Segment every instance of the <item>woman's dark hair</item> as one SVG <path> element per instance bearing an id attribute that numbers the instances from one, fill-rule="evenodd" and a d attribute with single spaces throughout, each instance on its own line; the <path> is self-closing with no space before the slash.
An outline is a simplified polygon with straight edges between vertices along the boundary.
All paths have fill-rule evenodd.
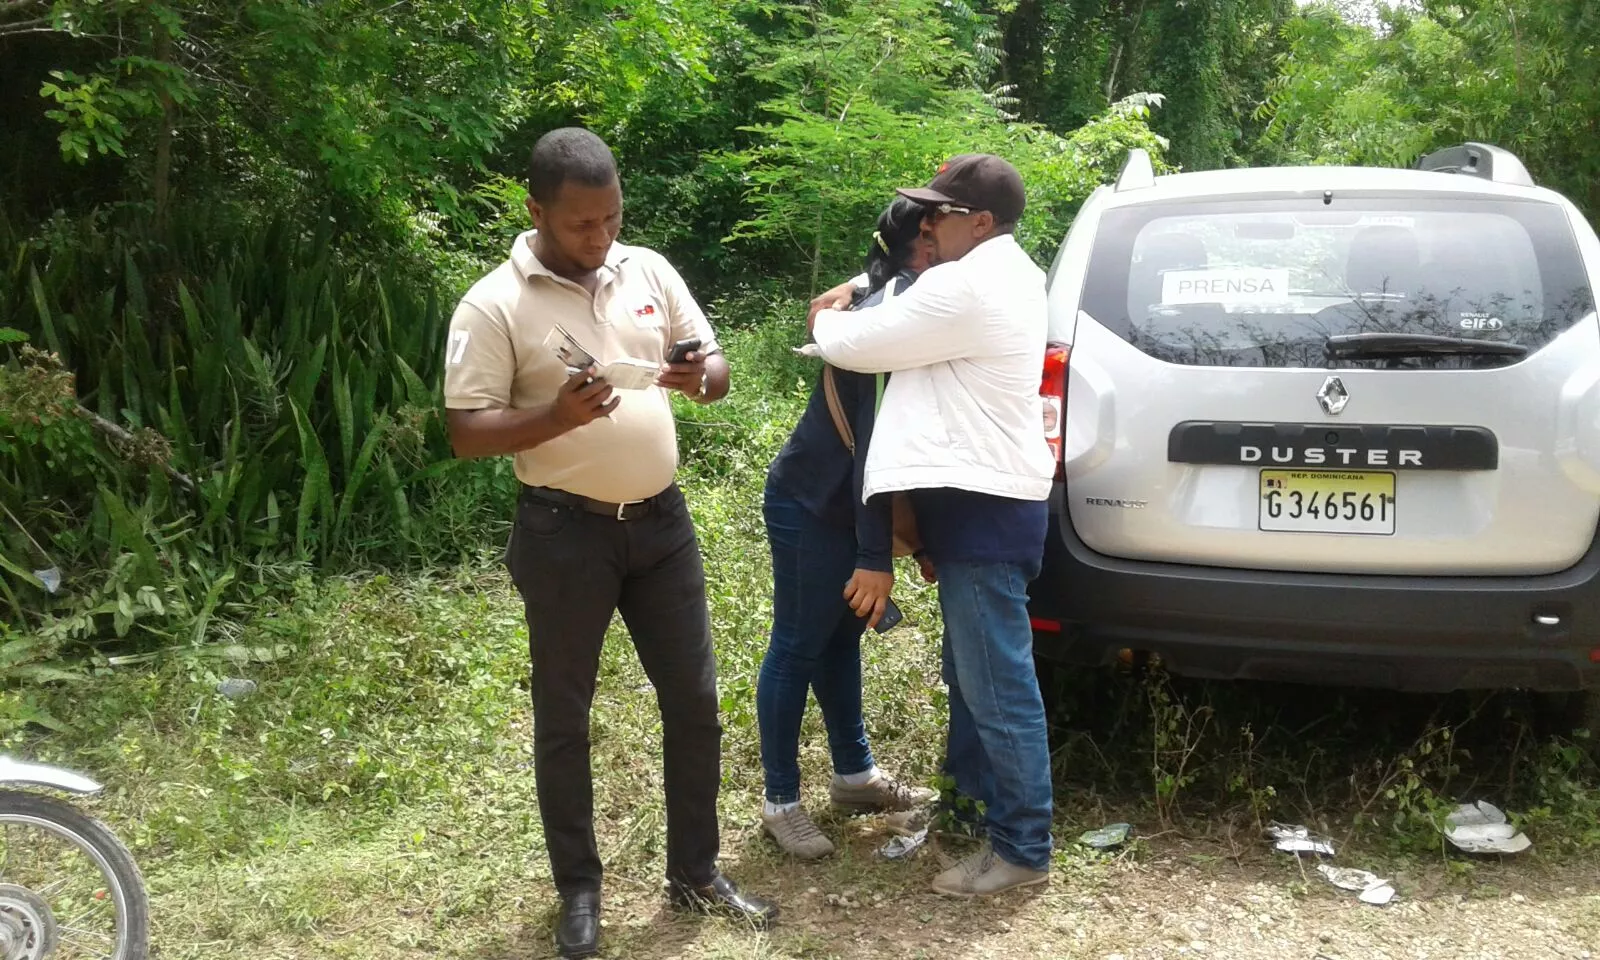
<path id="1" fill-rule="evenodd" d="M 901 197 L 892 202 L 879 216 L 866 259 L 866 273 L 869 279 L 868 294 L 881 289 L 898 273 L 905 268 L 912 254 L 913 246 L 919 235 L 926 208 L 917 202 Z"/>

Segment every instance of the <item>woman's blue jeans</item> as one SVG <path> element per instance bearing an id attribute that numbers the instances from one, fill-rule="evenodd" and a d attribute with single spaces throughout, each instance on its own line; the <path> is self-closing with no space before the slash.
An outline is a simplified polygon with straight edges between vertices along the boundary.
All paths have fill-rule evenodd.
<path id="1" fill-rule="evenodd" d="M 834 772 L 843 775 L 863 772 L 874 766 L 863 721 L 860 640 L 866 623 L 844 601 L 843 591 L 855 568 L 856 548 L 853 528 L 829 525 L 796 500 L 769 486 L 764 497 L 764 513 L 772 557 L 774 588 L 774 620 L 757 687 L 757 709 L 766 798 L 771 803 L 798 802 L 800 795 L 798 745 L 808 688 L 814 692 L 827 730 Z"/>

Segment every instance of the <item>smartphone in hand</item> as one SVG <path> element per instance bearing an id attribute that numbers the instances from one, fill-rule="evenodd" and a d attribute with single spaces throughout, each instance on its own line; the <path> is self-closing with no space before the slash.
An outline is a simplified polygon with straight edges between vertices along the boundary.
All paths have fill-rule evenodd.
<path id="1" fill-rule="evenodd" d="M 667 358 L 667 363 L 672 364 L 686 362 L 688 354 L 697 350 L 702 346 L 702 341 L 698 338 L 690 338 L 678 341 L 673 345 Z"/>
<path id="2" fill-rule="evenodd" d="M 891 598 L 886 598 L 884 612 L 875 626 L 874 630 L 881 635 L 896 626 L 903 620 L 903 614 Z"/>

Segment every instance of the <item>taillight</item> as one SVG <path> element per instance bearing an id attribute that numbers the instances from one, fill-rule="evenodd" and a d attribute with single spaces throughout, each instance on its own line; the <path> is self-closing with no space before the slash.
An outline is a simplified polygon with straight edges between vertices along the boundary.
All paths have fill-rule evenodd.
<path id="1" fill-rule="evenodd" d="M 1055 463 L 1057 480 L 1064 476 L 1062 449 L 1064 425 L 1066 378 L 1071 347 L 1060 344 L 1049 344 L 1045 356 L 1039 396 L 1043 399 L 1044 433 Z"/>

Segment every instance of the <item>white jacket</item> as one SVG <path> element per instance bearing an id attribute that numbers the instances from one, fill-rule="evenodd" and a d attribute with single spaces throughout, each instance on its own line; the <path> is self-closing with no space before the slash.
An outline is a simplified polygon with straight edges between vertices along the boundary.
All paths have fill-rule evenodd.
<path id="1" fill-rule="evenodd" d="M 856 311 L 822 311 L 816 319 L 812 335 L 823 357 L 838 368 L 865 373 L 892 372 L 873 432 L 866 468 L 864 499 L 886 492 L 947 487 L 1025 500 L 1047 500 L 1055 469 L 1044 435 L 1040 386 L 1047 335 L 1045 276 L 1010 235 L 1003 235 L 982 243 L 962 259 L 930 268 L 904 293 L 877 306 Z"/>

